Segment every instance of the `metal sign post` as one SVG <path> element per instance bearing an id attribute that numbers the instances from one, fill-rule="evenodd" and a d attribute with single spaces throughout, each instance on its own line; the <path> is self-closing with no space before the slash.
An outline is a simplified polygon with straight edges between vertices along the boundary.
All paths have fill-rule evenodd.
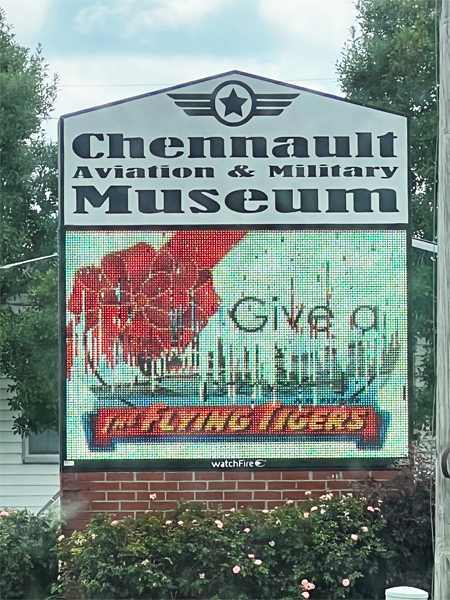
<path id="1" fill-rule="evenodd" d="M 450 242 L 450 116 L 450 5 L 448 1 L 442 1 L 440 28 L 440 77 L 439 100 L 439 168 L 437 237 L 439 246 L 439 252 L 437 265 L 437 374 L 436 409 L 436 456 L 435 561 L 434 596 L 436 600 L 445 600 L 450 597 L 450 482 L 448 470 L 448 450 L 450 446 L 450 420 L 449 416 L 450 402 Z"/>

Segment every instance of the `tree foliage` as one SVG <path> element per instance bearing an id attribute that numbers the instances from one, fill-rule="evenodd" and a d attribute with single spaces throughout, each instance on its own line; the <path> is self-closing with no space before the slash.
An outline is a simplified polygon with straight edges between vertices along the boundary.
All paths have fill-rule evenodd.
<path id="1" fill-rule="evenodd" d="M 409 117 L 410 155 L 412 206 L 412 225 L 414 234 L 432 241 L 435 235 L 436 151 L 438 122 L 437 103 L 438 59 L 437 24 L 439 8 L 439 0 L 358 0 L 356 4 L 358 25 L 351 30 L 351 36 L 337 65 L 338 76 L 341 89 L 349 99 L 373 106 L 399 111 Z M 412 330 L 416 349 L 418 341 L 425 349 L 425 354 L 416 370 L 417 384 L 414 395 L 413 416 L 415 427 L 431 424 L 435 377 L 434 360 L 434 270 L 430 255 L 416 249 L 412 253 L 410 279 Z"/>
<path id="2" fill-rule="evenodd" d="M 17 44 L 6 21 L 4 12 L 0 10 L 0 85 L 1 93 L 0 116 L 0 163 L 1 167 L 0 190 L 1 212 L 0 235 L 0 264 L 5 265 L 52 254 L 56 251 L 57 207 L 57 159 L 56 146 L 46 141 L 41 127 L 51 111 L 56 94 L 56 78 L 50 79 L 40 46 L 34 54 Z M 10 405 L 17 412 L 14 428 L 21 433 L 57 427 L 57 282 L 55 261 L 52 259 L 1 270 L 0 313 L 0 373 L 14 380 Z"/>
<path id="3" fill-rule="evenodd" d="M 58 566 L 56 557 L 53 551 L 59 524 L 47 516 L 37 516 L 26 510 L 11 510 L 10 512 L 3 510 L 0 514 L 0 571 L 2 575 L 0 579 L 0 597 L 5 600 L 24 599 L 42 600 L 49 597 L 52 583 L 56 580 L 58 573 Z"/>

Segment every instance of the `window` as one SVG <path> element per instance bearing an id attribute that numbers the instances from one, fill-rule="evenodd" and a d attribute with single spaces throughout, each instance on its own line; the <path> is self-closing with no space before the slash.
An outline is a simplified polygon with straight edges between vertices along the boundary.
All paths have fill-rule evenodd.
<path id="1" fill-rule="evenodd" d="M 33 433 L 32 432 L 28 438 L 24 438 L 23 447 L 23 461 L 26 463 L 59 463 L 59 433 L 52 430 L 47 430 L 38 434 Z"/>

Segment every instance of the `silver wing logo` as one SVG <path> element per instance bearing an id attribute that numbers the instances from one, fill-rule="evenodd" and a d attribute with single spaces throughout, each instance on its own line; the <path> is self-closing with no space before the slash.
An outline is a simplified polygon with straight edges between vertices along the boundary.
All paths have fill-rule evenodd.
<path id="1" fill-rule="evenodd" d="M 235 80 L 222 82 L 211 94 L 204 93 L 192 94 L 175 93 L 167 95 L 189 116 L 213 116 L 221 123 L 228 126 L 241 126 L 255 116 L 278 116 L 298 97 L 299 93 L 283 94 L 278 93 L 266 94 L 257 94 L 245 83 Z"/>

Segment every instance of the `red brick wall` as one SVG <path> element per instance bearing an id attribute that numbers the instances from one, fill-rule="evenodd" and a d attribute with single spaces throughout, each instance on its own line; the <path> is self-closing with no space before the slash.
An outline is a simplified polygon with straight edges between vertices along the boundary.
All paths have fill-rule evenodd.
<path id="1" fill-rule="evenodd" d="M 193 472 L 75 473 L 61 474 L 61 504 L 67 523 L 67 531 L 84 528 L 92 513 L 108 511 L 118 518 L 137 515 L 149 509 L 164 511 L 173 510 L 179 500 L 201 501 L 210 508 L 216 508 L 220 505 L 225 509 L 247 506 L 258 510 L 269 509 L 284 504 L 286 500 L 300 501 L 305 498 L 305 491 L 311 491 L 314 496 L 329 492 L 340 494 L 351 491 L 354 482 L 370 477 L 380 481 L 394 478 L 397 471 L 231 471 L 215 472 Z M 156 500 L 150 500 L 149 494 L 157 494 Z"/>

